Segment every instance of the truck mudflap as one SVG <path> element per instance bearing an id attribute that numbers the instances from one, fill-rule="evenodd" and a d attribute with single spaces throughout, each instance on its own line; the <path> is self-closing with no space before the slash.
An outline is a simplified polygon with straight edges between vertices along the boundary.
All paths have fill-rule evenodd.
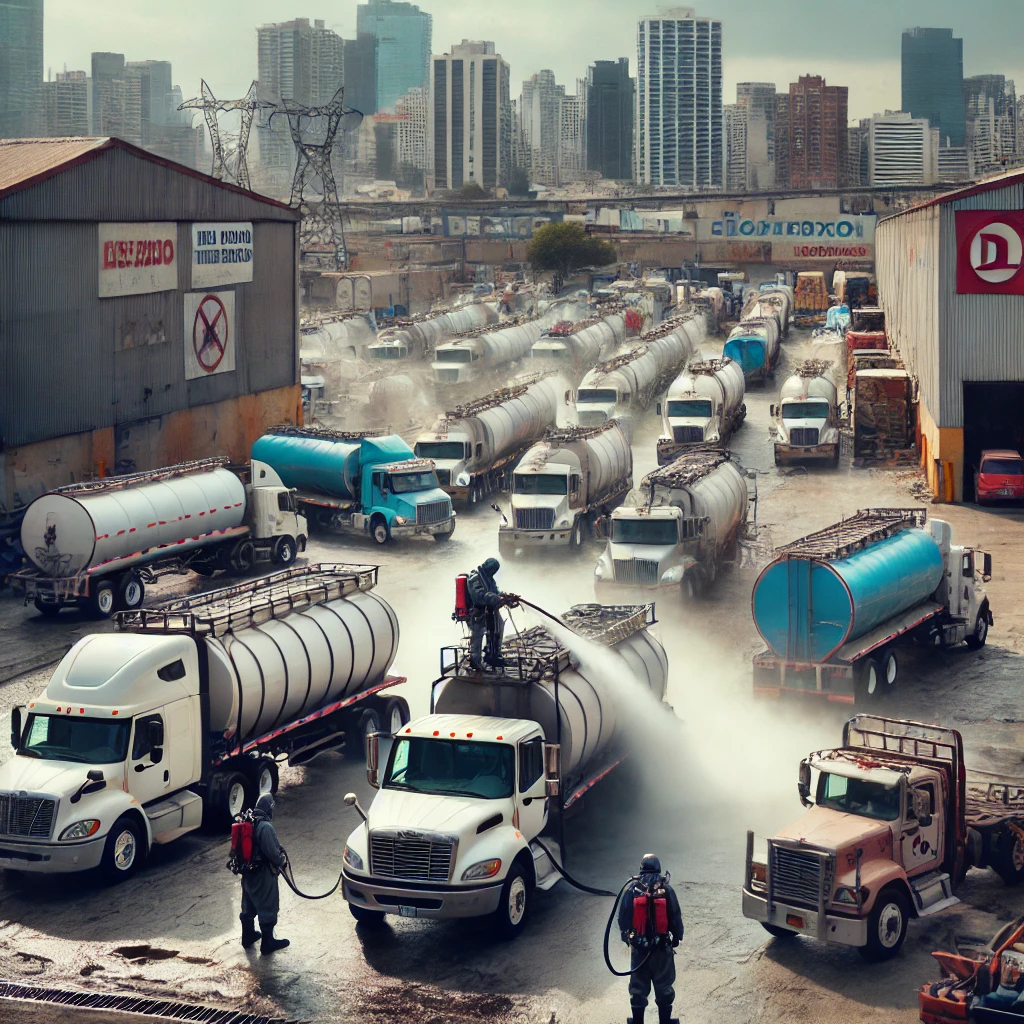
<path id="1" fill-rule="evenodd" d="M 854 918 L 831 914 L 796 906 L 790 906 L 774 901 L 769 909 L 767 897 L 744 888 L 742 896 L 742 912 L 745 917 L 771 926 L 833 943 L 852 946 L 864 946 L 867 942 L 867 918 Z"/>
<path id="2" fill-rule="evenodd" d="M 369 910 L 407 917 L 434 919 L 448 919 L 486 916 L 496 911 L 500 901 L 504 880 L 480 885 L 442 885 L 379 879 L 353 873 L 346 867 L 343 874 L 343 896 L 351 904 Z"/>

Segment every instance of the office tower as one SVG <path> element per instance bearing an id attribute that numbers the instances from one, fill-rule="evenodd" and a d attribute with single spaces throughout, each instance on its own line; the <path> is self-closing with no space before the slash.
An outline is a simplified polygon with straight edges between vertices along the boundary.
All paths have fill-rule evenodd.
<path id="1" fill-rule="evenodd" d="M 726 189 L 730 192 L 743 193 L 747 188 L 747 146 L 748 112 L 745 106 L 737 103 L 724 105 L 726 161 Z"/>
<path id="2" fill-rule="evenodd" d="M 775 187 L 783 189 L 789 188 L 790 182 L 790 165 L 789 161 L 790 143 L 790 97 L 788 93 L 777 94 L 776 100 L 775 127 Z"/>
<path id="3" fill-rule="evenodd" d="M 963 40 L 954 37 L 951 29 L 925 28 L 917 27 L 904 32 L 902 38 L 902 96 L 901 109 L 915 118 L 924 118 L 939 131 L 941 140 L 955 146 L 965 146 L 965 120 L 963 74 Z"/>
<path id="4" fill-rule="evenodd" d="M 0 3 L 0 138 L 26 138 L 41 135 L 45 129 L 45 115 L 42 92 L 43 78 L 43 0 L 19 0 L 18 3 Z"/>
<path id="5" fill-rule="evenodd" d="M 356 40 L 344 40 L 344 59 L 345 105 L 369 117 L 378 110 L 377 96 L 377 59 L 378 45 L 376 36 L 368 33 L 360 33 Z"/>
<path id="6" fill-rule="evenodd" d="M 45 121 L 45 134 L 50 137 L 90 136 L 92 117 L 92 83 L 85 71 L 57 72 L 54 81 L 43 82 L 43 101 Z"/>
<path id="7" fill-rule="evenodd" d="M 139 83 L 140 107 L 140 134 L 143 146 L 149 142 L 151 134 L 151 125 L 161 125 L 171 123 L 170 105 L 172 88 L 172 71 L 170 62 L 165 61 L 147 60 L 125 62 L 125 77 L 137 79 Z"/>
<path id="8" fill-rule="evenodd" d="M 370 34 L 377 38 L 376 85 L 376 102 L 379 110 L 393 109 L 396 101 L 412 87 L 423 87 L 427 81 L 430 57 L 432 50 L 432 17 L 414 4 L 397 0 L 371 0 L 357 8 L 357 32 Z"/>
<path id="9" fill-rule="evenodd" d="M 114 136 L 141 147 L 143 141 L 142 120 L 142 76 L 128 70 L 122 53 L 94 52 L 91 56 L 93 99 L 93 122 L 92 133 L 97 136 Z"/>
<path id="10" fill-rule="evenodd" d="M 757 83 L 750 82 L 737 84 L 737 104 L 746 108 L 746 190 L 771 189 L 775 184 L 775 168 L 776 160 L 775 147 L 777 95 L 774 83 Z"/>
<path id="11" fill-rule="evenodd" d="M 557 179 L 560 185 L 580 178 L 585 168 L 585 82 L 577 81 L 577 95 L 565 95 L 560 99 L 559 108 L 558 158 Z"/>
<path id="12" fill-rule="evenodd" d="M 975 169 L 979 172 L 1001 166 L 1004 160 L 1008 162 L 1015 158 L 1018 146 L 1017 131 L 1018 108 L 1014 82 L 999 74 L 986 74 L 964 78 L 964 93 L 966 124 L 966 141 Z"/>
<path id="13" fill-rule="evenodd" d="M 558 183 L 558 157 L 561 101 L 565 98 L 565 88 L 556 83 L 553 71 L 542 70 L 523 82 L 519 110 L 526 149 L 528 173 L 532 181 L 544 184 L 553 185 Z"/>
<path id="14" fill-rule="evenodd" d="M 437 189 L 458 189 L 472 180 L 488 190 L 509 179 L 512 137 L 509 65 L 495 51 L 493 42 L 463 40 L 462 44 L 452 46 L 451 53 L 431 57 L 432 79 L 430 117 L 433 187 Z"/>
<path id="15" fill-rule="evenodd" d="M 884 114 L 876 114 L 871 118 L 869 132 L 869 184 L 874 186 L 897 187 L 907 185 L 933 184 L 937 176 L 937 153 L 938 131 L 932 129 L 926 119 L 912 117 L 909 113 L 888 111 Z"/>
<path id="16" fill-rule="evenodd" d="M 722 22 L 695 16 L 693 9 L 680 8 L 666 11 L 662 16 L 643 19 L 638 24 L 636 159 L 638 180 L 644 184 L 718 188 L 723 185 L 724 165 L 722 82 Z"/>
<path id="17" fill-rule="evenodd" d="M 789 187 L 796 189 L 834 189 L 845 185 L 848 156 L 848 91 L 846 87 L 828 86 L 823 78 L 816 76 L 802 76 L 797 83 L 790 84 L 789 115 Z"/>
<path id="18" fill-rule="evenodd" d="M 428 93 L 424 88 L 416 87 L 411 89 L 396 102 L 396 112 L 399 116 L 397 144 L 397 157 L 400 167 L 411 168 L 425 173 L 427 169 L 427 159 Z"/>
<path id="19" fill-rule="evenodd" d="M 601 173 L 602 177 L 615 180 L 631 180 L 633 176 L 633 129 L 635 96 L 635 84 L 629 73 L 629 59 L 624 57 L 614 61 L 597 61 L 588 68 L 586 84 L 586 147 L 587 169 Z"/>

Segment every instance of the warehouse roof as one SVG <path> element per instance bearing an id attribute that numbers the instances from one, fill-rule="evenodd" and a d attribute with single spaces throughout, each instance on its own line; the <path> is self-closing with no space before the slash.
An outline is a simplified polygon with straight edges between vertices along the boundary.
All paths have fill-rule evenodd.
<path id="1" fill-rule="evenodd" d="M 1002 173 L 967 186 L 943 194 L 934 198 L 914 205 L 894 215 L 898 216 L 937 205 L 942 205 L 958 201 L 972 196 L 1002 189 L 1024 183 L 1024 170 L 1018 169 Z M 885 220 L 892 219 L 886 216 Z"/>
<path id="2" fill-rule="evenodd" d="M 245 189 L 148 152 L 121 139 L 112 137 L 87 138 L 83 137 L 66 138 L 16 139 L 0 139 L 0 199 L 33 186 L 54 176 L 97 158 L 110 149 L 124 150 L 139 158 L 201 180 L 219 188 L 242 194 L 253 200 L 281 209 L 290 209 L 287 204 Z M 293 211 L 298 219 L 299 212 Z"/>

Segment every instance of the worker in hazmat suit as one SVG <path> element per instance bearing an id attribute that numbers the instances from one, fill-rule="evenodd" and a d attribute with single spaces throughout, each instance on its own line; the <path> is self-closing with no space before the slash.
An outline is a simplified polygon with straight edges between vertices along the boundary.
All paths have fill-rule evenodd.
<path id="1" fill-rule="evenodd" d="M 516 596 L 502 593 L 495 582 L 495 575 L 500 568 L 498 560 L 492 557 L 487 559 L 475 570 L 469 573 L 467 583 L 467 594 L 469 601 L 468 619 L 470 628 L 470 667 L 481 672 L 484 666 L 483 647 L 485 635 L 487 640 L 486 664 L 495 670 L 503 666 L 501 647 L 503 635 L 503 620 L 500 613 L 501 607 L 515 607 L 520 602 Z"/>
<path id="2" fill-rule="evenodd" d="M 629 980 L 629 991 L 631 1006 L 631 1024 L 643 1024 L 649 994 L 652 986 L 661 1024 L 676 1022 L 672 1015 L 675 976 L 674 951 L 683 937 L 683 925 L 679 902 L 667 875 L 662 875 L 660 859 L 653 854 L 646 854 L 642 860 L 640 873 L 627 891 L 620 905 L 618 923 L 622 940 L 630 946 L 632 973 Z"/>
<path id="3" fill-rule="evenodd" d="M 275 804 L 272 794 L 264 793 L 258 799 L 253 812 L 253 869 L 241 875 L 242 895 L 240 919 L 242 926 L 242 946 L 248 949 L 259 939 L 261 954 L 268 954 L 289 946 L 289 940 L 273 936 L 279 910 L 278 874 L 287 861 L 272 823 Z M 261 930 L 257 932 L 254 921 L 257 917 Z"/>

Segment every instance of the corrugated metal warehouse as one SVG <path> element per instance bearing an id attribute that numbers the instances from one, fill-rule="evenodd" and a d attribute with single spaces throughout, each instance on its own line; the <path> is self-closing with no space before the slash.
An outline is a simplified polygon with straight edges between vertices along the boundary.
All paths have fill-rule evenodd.
<path id="1" fill-rule="evenodd" d="M 909 370 L 919 378 L 921 454 L 934 494 L 944 500 L 972 500 L 980 451 L 1006 447 L 1024 452 L 1024 172 L 1018 171 L 956 191 L 881 221 L 876 228 L 876 273 L 891 346 L 900 352 Z"/>
<path id="2" fill-rule="evenodd" d="M 253 440 L 271 423 L 295 420 L 300 406 L 298 339 L 297 210 L 153 156 L 118 139 L 0 140 L 0 503 L 10 511 L 49 488 L 102 472 L 141 470 L 215 454 L 246 460 Z"/>

